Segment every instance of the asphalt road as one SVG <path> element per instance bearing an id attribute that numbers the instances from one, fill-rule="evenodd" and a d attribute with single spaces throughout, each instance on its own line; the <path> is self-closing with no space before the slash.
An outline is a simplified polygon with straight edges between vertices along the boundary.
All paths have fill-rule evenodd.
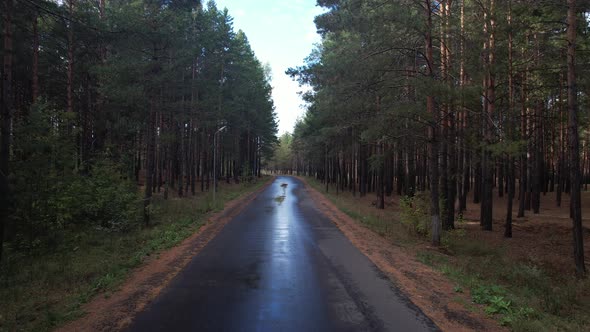
<path id="1" fill-rule="evenodd" d="M 273 184 L 263 191 L 210 242 L 148 307 L 134 319 L 128 331 L 379 331 L 437 331 L 436 325 L 405 297 L 373 263 L 349 242 L 333 223 L 317 210 L 298 179 L 287 177 L 278 177 Z"/>

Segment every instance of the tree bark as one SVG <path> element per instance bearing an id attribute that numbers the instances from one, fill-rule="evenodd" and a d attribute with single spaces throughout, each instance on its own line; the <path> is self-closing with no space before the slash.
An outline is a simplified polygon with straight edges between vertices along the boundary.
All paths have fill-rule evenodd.
<path id="1" fill-rule="evenodd" d="M 432 244 L 439 247 L 441 238 L 441 228 L 439 202 L 439 192 L 438 187 L 439 183 L 437 130 L 438 124 L 438 117 L 435 110 L 434 97 L 429 94 L 426 98 L 427 113 L 431 116 L 430 123 L 428 127 L 428 143 L 430 180 L 431 202 L 430 212 L 431 214 Z M 434 62 L 433 52 L 432 33 L 433 24 L 432 23 L 432 10 L 430 0 L 425 0 L 426 19 L 427 23 L 425 38 L 427 69 L 427 76 L 434 80 L 434 74 L 433 70 Z"/>
<path id="2" fill-rule="evenodd" d="M 144 202 L 143 206 L 144 208 L 144 213 L 143 217 L 145 226 L 148 226 L 150 222 L 150 207 L 153 189 L 153 185 L 155 162 L 155 132 L 154 128 L 155 120 L 154 102 L 152 97 L 148 119 L 146 131 L 146 140 L 147 144 L 146 159 L 145 181 Z"/>
<path id="3" fill-rule="evenodd" d="M 2 95 L 0 115 L 1 115 L 0 130 L 0 263 L 2 259 L 4 238 L 4 234 L 7 221 L 10 214 L 10 202 L 11 196 L 8 177 L 10 173 L 9 165 L 11 140 L 11 130 L 13 109 L 12 100 L 12 65 L 13 59 L 12 20 L 13 2 L 10 0 L 3 0 L 3 28 L 4 49 L 2 77 Z"/>
<path id="4" fill-rule="evenodd" d="M 528 159 L 526 151 L 521 155 L 520 162 L 520 169 L 519 192 L 519 207 L 517 215 L 517 218 L 521 218 L 525 216 L 525 209 L 526 193 L 528 184 L 527 177 L 528 179 L 527 173 L 528 169 L 527 165 L 528 163 Z M 526 101 L 526 80 L 527 78 L 526 73 L 522 73 L 521 92 L 521 138 L 524 142 L 527 138 L 527 124 Z"/>
<path id="5" fill-rule="evenodd" d="M 74 77 L 73 73 L 74 51 L 74 38 L 73 23 L 73 19 L 75 4 L 75 0 L 67 0 L 69 13 L 68 18 L 68 48 L 67 52 L 68 56 L 67 67 L 67 112 L 73 112 L 73 79 Z"/>
<path id="6" fill-rule="evenodd" d="M 493 137 L 492 130 L 493 125 L 492 119 L 495 109 L 495 76 L 494 72 L 495 58 L 495 20 L 493 16 L 495 8 L 495 0 L 490 0 L 489 5 L 489 10 L 490 14 L 489 21 L 489 33 L 487 42 L 484 46 L 484 53 L 487 46 L 487 52 L 485 88 L 485 97 L 483 117 L 484 137 L 487 144 L 492 144 Z M 491 231 L 493 226 L 493 160 L 491 150 L 484 148 L 482 159 L 482 200 L 480 212 L 481 224 L 482 228 L 487 231 Z M 484 24 L 484 33 L 488 32 L 487 20 Z"/>
<path id="7" fill-rule="evenodd" d="M 32 48 L 33 52 L 32 67 L 32 87 L 31 85 L 32 93 L 32 103 L 35 103 L 38 97 L 39 91 L 39 78 L 38 71 L 39 49 L 39 43 L 38 20 L 38 13 L 39 12 L 35 11 L 33 21 L 33 43 Z"/>
<path id="8" fill-rule="evenodd" d="M 509 32 L 508 39 L 508 84 L 509 104 L 508 119 L 509 117 L 508 130 L 508 135 L 510 140 L 515 139 L 514 131 L 515 131 L 513 119 L 514 114 L 514 88 L 513 65 L 513 43 L 512 20 L 512 0 L 509 0 L 508 7 L 508 28 Z M 507 159 L 508 161 L 507 174 L 508 189 L 507 187 L 508 195 L 507 210 L 506 215 L 504 236 L 511 239 L 512 235 L 513 205 L 515 190 L 515 163 L 514 156 L 510 155 Z"/>
<path id="9" fill-rule="evenodd" d="M 571 192 L 573 233 L 574 258 L 576 270 L 576 275 L 581 278 L 585 276 L 586 272 L 584 259 L 583 238 L 581 203 L 581 190 L 579 146 L 578 123 L 577 113 L 578 109 L 577 100 L 576 60 L 577 17 L 576 4 L 576 0 L 568 0 L 567 29 L 567 57 L 568 103 L 568 118 L 570 157 Z"/>

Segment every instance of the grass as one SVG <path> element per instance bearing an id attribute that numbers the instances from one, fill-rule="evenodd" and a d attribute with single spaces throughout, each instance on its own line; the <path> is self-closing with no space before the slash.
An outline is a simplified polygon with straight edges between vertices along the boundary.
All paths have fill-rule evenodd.
<path id="1" fill-rule="evenodd" d="M 82 305 L 98 294 L 107 297 L 121 285 L 132 270 L 143 262 L 146 258 L 178 244 L 199 229 L 209 212 L 223 210 L 224 203 L 261 187 L 267 179 L 251 184 L 229 185 L 220 185 L 215 205 L 210 194 L 199 193 L 196 197 L 162 199 L 159 195 L 154 198 L 152 213 L 152 225 L 148 227 L 136 227 L 124 233 L 111 233 L 89 227 L 64 230 L 60 245 L 45 254 L 31 257 L 25 253 L 7 252 L 0 271 L 0 331 L 46 331 L 83 316 Z"/>
<path id="2" fill-rule="evenodd" d="M 337 195 L 333 188 L 326 194 L 324 185 L 314 178 L 308 178 L 305 179 L 311 186 L 323 194 L 328 198 L 343 212 L 352 218 L 358 221 L 367 227 L 382 236 L 390 239 L 393 244 L 401 246 L 409 245 L 415 242 L 414 238 L 408 234 L 407 229 L 403 224 L 399 223 L 399 214 L 391 211 L 385 211 L 388 213 L 380 213 L 384 210 L 378 210 L 368 204 L 365 206 L 360 203 L 358 199 L 347 192 L 339 192 Z"/>
<path id="3" fill-rule="evenodd" d="M 307 178 L 308 183 L 327 197 L 341 210 L 370 229 L 390 240 L 393 244 L 405 246 L 408 251 L 416 253 L 417 260 L 440 271 L 455 284 L 454 289 L 457 294 L 469 291 L 471 302 L 456 300 L 471 311 L 482 311 L 513 331 L 590 331 L 590 280 L 578 280 L 562 272 L 544 269 L 529 262 L 517 261 L 507 255 L 504 248 L 493 247 L 487 243 L 470 238 L 462 229 L 444 233 L 442 251 L 424 250 L 428 240 L 400 221 L 400 214 L 392 210 L 379 210 L 345 192 L 336 195 L 334 190 L 326 194 L 324 185 L 312 178 Z"/>
<path id="4" fill-rule="evenodd" d="M 485 243 L 476 243 L 471 240 L 455 240 L 453 247 L 461 248 L 451 256 L 430 251 L 419 251 L 417 255 L 418 260 L 439 270 L 457 285 L 456 289 L 469 289 L 473 303 L 483 305 L 485 313 L 495 318 L 502 324 L 514 331 L 587 331 L 590 324 L 590 305 L 587 292 L 590 283 L 586 280 L 580 281 L 564 276 L 553 275 L 548 271 L 527 263 L 511 260 L 498 249 L 487 247 Z M 468 251 L 473 249 L 473 255 Z"/>

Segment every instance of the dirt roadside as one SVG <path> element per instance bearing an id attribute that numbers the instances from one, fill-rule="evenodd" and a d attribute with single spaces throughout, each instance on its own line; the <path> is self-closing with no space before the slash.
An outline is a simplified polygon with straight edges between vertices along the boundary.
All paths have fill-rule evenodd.
<path id="1" fill-rule="evenodd" d="M 304 178 L 299 177 L 305 184 L 305 189 L 310 195 L 319 210 L 332 220 L 348 239 L 397 285 L 410 299 L 416 305 L 444 331 L 502 331 L 506 330 L 484 314 L 470 311 L 456 300 L 461 297 L 467 304 L 471 301 L 468 293 L 458 293 L 454 291 L 454 285 L 439 272 L 417 261 L 415 254 L 395 245 L 377 234 L 361 225 L 336 207 L 330 200 L 309 185 Z"/>
<path id="2" fill-rule="evenodd" d="M 274 181 L 274 177 L 256 191 L 227 203 L 224 210 L 210 216 L 205 224 L 194 234 L 175 247 L 162 252 L 158 255 L 154 255 L 154 259 L 148 261 L 134 271 L 117 291 L 107 298 L 101 293 L 81 308 L 86 312 L 85 316 L 67 324 L 56 330 L 65 332 L 74 331 L 106 331 L 121 330 L 130 324 L 135 315 L 142 311 L 190 261 L 193 257 L 203 249 L 211 239 L 215 237 L 231 219 L 241 212 L 254 198 Z"/>

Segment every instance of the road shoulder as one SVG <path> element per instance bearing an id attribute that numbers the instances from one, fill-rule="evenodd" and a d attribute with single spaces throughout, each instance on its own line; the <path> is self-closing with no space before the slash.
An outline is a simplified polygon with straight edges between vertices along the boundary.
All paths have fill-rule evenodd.
<path id="1" fill-rule="evenodd" d="M 454 285 L 439 272 L 417 261 L 414 255 L 399 247 L 365 227 L 340 210 L 326 197 L 307 183 L 304 178 L 299 177 L 305 184 L 305 189 L 309 194 L 318 209 L 332 221 L 352 243 L 356 247 L 365 255 L 399 287 L 405 295 L 444 331 L 496 331 L 504 329 L 493 320 L 481 313 L 467 310 L 461 303 L 471 303 L 468 294 L 454 292 Z"/>

